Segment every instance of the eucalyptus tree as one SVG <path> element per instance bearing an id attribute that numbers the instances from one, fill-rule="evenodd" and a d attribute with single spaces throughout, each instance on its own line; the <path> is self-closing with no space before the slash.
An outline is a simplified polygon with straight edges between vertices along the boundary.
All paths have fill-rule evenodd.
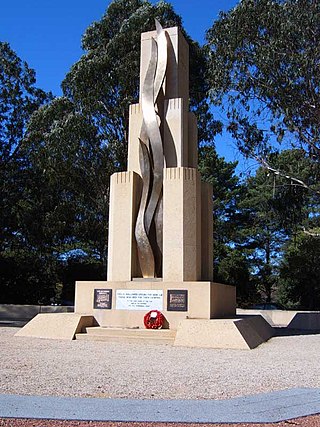
<path id="1" fill-rule="evenodd" d="M 12 49 L 8 43 L 0 41 L 0 149 L 1 169 L 11 161 L 18 157 L 20 145 L 25 132 L 26 125 L 32 113 L 41 105 L 50 99 L 51 95 L 36 87 L 35 71 L 29 67 L 25 61 L 22 61 Z"/>
<path id="2" fill-rule="evenodd" d="M 294 248 L 302 230 L 306 237 L 313 237 L 317 247 L 319 237 L 314 225 L 319 214 L 320 108 L 320 66 L 320 2 L 313 0 L 242 0 L 230 12 L 221 13 L 219 18 L 207 32 L 207 46 L 209 50 L 209 69 L 210 91 L 212 102 L 225 111 L 226 127 L 244 154 L 257 160 L 263 168 L 258 170 L 256 177 L 248 182 L 248 191 L 240 209 L 244 214 L 247 209 L 248 218 L 242 220 L 245 225 L 242 247 L 242 251 L 247 251 L 258 285 L 268 299 L 272 297 L 273 291 L 279 283 L 279 269 L 281 264 L 281 278 L 286 273 L 286 283 L 294 283 L 294 270 L 284 269 L 280 256 L 290 257 L 286 250 Z M 291 148 L 302 150 L 298 156 L 297 151 L 289 152 L 278 158 L 276 152 Z M 282 302 L 285 303 L 286 292 L 282 292 Z M 306 275 L 304 286 L 308 288 L 308 279 Z M 310 270 L 310 285 L 312 282 L 312 274 Z"/>
<path id="3" fill-rule="evenodd" d="M 314 215 L 318 215 L 319 209 L 319 198 L 310 190 L 316 185 L 319 177 L 320 169 L 310 158 L 306 156 L 303 150 L 285 150 L 279 153 L 271 155 L 269 160 L 272 168 L 283 171 L 285 176 L 271 174 L 266 168 L 260 167 L 254 176 L 248 178 L 244 184 L 244 193 L 237 206 L 240 216 L 237 229 L 238 234 L 234 246 L 244 254 L 249 262 L 252 276 L 261 295 L 268 301 L 272 300 L 279 283 L 279 269 L 284 251 L 290 241 L 293 246 L 299 234 L 305 229 L 313 227 Z M 293 173 L 307 186 L 296 185 L 287 179 Z"/>
<path id="4" fill-rule="evenodd" d="M 0 42 L 0 185 L 1 221 L 2 233 L 10 240 L 12 233 L 16 232 L 15 218 L 14 211 L 17 201 L 23 188 L 19 184 L 19 174 L 22 169 L 20 150 L 27 123 L 32 113 L 41 105 L 50 99 L 50 95 L 35 86 L 35 73 L 26 63 L 22 61 L 6 42 Z M 6 237 L 1 243 L 6 243 Z"/>
<path id="5" fill-rule="evenodd" d="M 244 153 L 257 159 L 268 168 L 268 154 L 276 149 L 277 143 L 282 147 L 303 148 L 317 163 L 320 158 L 320 118 L 319 114 L 320 100 L 319 84 L 320 80 L 320 47 L 319 43 L 320 29 L 320 3 L 315 0 L 241 0 L 236 7 L 228 12 L 221 13 L 219 18 L 207 32 L 207 43 L 210 50 L 210 77 L 211 97 L 214 103 L 225 108 L 227 116 L 227 127 Z"/>
<path id="6" fill-rule="evenodd" d="M 5 301 L 9 294 L 16 293 L 15 281 L 21 283 L 25 280 L 24 273 L 25 269 L 29 269 L 34 259 L 31 255 L 30 247 L 26 247 L 25 239 L 21 225 L 21 215 L 23 214 L 24 206 L 22 201 L 27 192 L 26 185 L 26 176 L 29 165 L 27 160 L 21 152 L 27 124 L 32 113 L 51 99 L 52 95 L 47 93 L 36 87 L 35 71 L 30 68 L 26 62 L 22 61 L 7 42 L 0 42 L 0 211 L 1 239 L 0 248 L 1 300 Z"/>
<path id="7" fill-rule="evenodd" d="M 316 310 L 320 310 L 320 287 L 319 282 L 320 266 L 319 262 L 320 254 L 320 239 L 303 233 L 299 233 L 294 241 L 289 241 L 284 250 L 284 254 L 279 267 L 279 284 L 277 292 L 278 301 L 287 307 L 293 309 Z M 318 223 L 318 237 L 320 236 L 319 232 L 320 228 Z"/>

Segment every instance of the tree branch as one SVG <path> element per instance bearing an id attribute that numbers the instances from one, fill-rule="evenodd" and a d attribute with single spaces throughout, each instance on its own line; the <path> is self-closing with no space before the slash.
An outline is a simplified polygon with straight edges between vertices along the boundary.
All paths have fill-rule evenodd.
<path id="1" fill-rule="evenodd" d="M 296 185 L 300 186 L 308 190 L 320 195 L 320 191 L 315 190 L 313 189 L 303 181 L 291 175 L 289 175 L 279 170 L 272 167 L 268 164 L 266 160 L 255 157 L 255 160 L 268 170 L 276 175 L 287 179 L 296 183 Z"/>
<path id="2" fill-rule="evenodd" d="M 314 233 L 306 230 L 304 226 L 303 228 L 303 232 L 307 235 L 313 237 L 320 237 L 320 233 Z"/>

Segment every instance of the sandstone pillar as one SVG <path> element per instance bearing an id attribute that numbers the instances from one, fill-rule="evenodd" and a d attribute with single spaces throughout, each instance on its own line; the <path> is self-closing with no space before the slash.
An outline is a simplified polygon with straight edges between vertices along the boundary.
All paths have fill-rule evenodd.
<path id="1" fill-rule="evenodd" d="M 201 219 L 201 205 L 197 198 L 200 188 L 200 179 L 198 171 L 192 168 L 166 168 L 164 178 L 164 194 L 163 217 L 163 280 L 179 282 L 200 280 L 200 265 L 201 251 L 199 230 L 198 225 Z"/>
<path id="2" fill-rule="evenodd" d="M 109 231 L 108 254 L 108 271 L 107 276 L 109 281 L 120 281 L 131 280 L 132 276 L 139 274 L 136 258 L 136 248 L 134 238 L 133 229 L 137 211 L 137 204 L 139 189 L 139 177 L 135 172 L 129 171 L 116 173 L 112 175 L 110 185 Z"/>

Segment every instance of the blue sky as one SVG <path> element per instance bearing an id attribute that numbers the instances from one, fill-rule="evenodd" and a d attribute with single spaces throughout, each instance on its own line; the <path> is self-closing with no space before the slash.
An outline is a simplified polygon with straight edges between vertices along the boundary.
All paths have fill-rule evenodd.
<path id="1" fill-rule="evenodd" d="M 81 46 L 81 37 L 85 30 L 92 22 L 101 18 L 111 1 L 109 0 L 2 0 L 0 18 L 0 40 L 9 42 L 13 50 L 36 71 L 37 79 L 37 86 L 47 91 L 51 90 L 56 95 L 61 95 L 60 83 L 70 68 L 80 57 L 82 53 Z M 204 42 L 205 32 L 217 18 L 220 11 L 226 11 L 235 6 L 239 0 L 172 0 L 175 11 L 181 15 L 186 29 L 190 36 L 202 43 Z M 229 160 L 239 159 L 239 155 L 231 142 L 220 138 L 217 142 L 218 152 Z"/>
<path id="2" fill-rule="evenodd" d="M 0 18 L 0 40 L 9 42 L 11 46 L 21 58 L 27 61 L 30 66 L 36 70 L 38 86 L 46 90 L 50 90 L 57 95 L 61 95 L 60 84 L 72 64 L 79 59 L 82 53 L 81 46 L 81 37 L 85 30 L 92 22 L 101 18 L 111 0 L 2 0 Z M 206 29 L 208 29 L 217 17 L 220 10 L 228 10 L 236 4 L 238 0 L 221 0 L 217 1 L 211 0 L 171 0 L 177 13 L 181 14 L 186 29 L 193 38 L 203 43 Z"/>

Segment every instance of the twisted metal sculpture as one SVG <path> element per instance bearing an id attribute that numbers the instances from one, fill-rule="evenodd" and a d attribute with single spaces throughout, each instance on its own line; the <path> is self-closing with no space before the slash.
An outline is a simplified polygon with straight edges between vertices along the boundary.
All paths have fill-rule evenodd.
<path id="1" fill-rule="evenodd" d="M 166 72 L 167 64 L 167 35 L 157 20 L 156 22 L 157 38 L 157 42 L 152 38 L 151 56 L 142 89 L 141 102 L 143 121 L 139 139 L 139 158 L 143 185 L 139 209 L 135 229 L 135 235 L 137 243 L 139 262 L 143 278 L 150 278 L 155 277 L 160 274 L 161 267 L 162 237 L 162 196 L 163 174 L 164 159 L 162 138 L 159 124 L 160 118 L 157 112 L 157 102 L 162 87 Z M 154 223 L 154 231 L 151 230 Z"/>

